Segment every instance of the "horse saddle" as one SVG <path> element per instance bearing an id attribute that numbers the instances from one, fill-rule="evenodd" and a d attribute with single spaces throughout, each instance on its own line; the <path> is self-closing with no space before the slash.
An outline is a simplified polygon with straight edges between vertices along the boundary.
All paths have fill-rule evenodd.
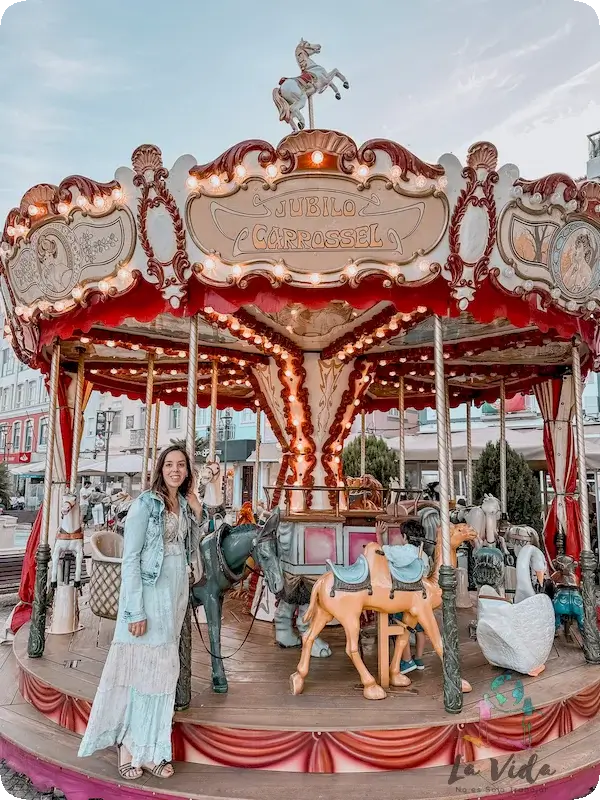
<path id="1" fill-rule="evenodd" d="M 383 551 L 387 559 L 390 572 L 391 586 L 390 596 L 392 599 L 395 591 L 424 591 L 422 579 L 428 567 L 427 557 L 421 555 L 418 548 L 413 545 L 408 544 L 404 545 L 383 545 Z"/>
<path id="2" fill-rule="evenodd" d="M 328 568 L 334 575 L 334 583 L 329 596 L 334 597 L 336 591 L 358 592 L 367 589 L 370 595 L 372 592 L 369 565 L 365 556 L 361 554 L 353 565 L 345 566 L 336 565 L 329 559 L 326 561 Z"/>

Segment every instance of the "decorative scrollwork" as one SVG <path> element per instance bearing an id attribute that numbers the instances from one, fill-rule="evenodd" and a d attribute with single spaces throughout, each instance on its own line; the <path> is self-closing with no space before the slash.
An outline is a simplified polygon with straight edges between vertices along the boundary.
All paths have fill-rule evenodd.
<path id="1" fill-rule="evenodd" d="M 138 231 L 140 242 L 147 257 L 148 273 L 154 277 L 160 290 L 175 283 L 185 284 L 187 270 L 192 268 L 187 252 L 185 226 L 176 202 L 165 183 L 170 173 L 163 165 L 161 151 L 153 145 L 143 145 L 135 150 L 132 156 L 132 162 L 135 174 L 133 181 L 134 185 L 141 188 L 142 192 L 138 202 Z M 163 206 L 171 219 L 175 235 L 176 249 L 172 258 L 168 261 L 160 261 L 156 256 L 148 235 L 147 218 L 149 210 L 158 208 Z M 164 271 L 171 267 L 175 277 L 166 278 Z"/>

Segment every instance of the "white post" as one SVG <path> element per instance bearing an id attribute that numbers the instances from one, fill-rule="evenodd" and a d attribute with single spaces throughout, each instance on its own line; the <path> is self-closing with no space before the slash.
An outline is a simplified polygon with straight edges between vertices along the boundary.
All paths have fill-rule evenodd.
<path id="1" fill-rule="evenodd" d="M 145 424 L 144 445 L 142 459 L 141 490 L 146 490 L 149 484 L 148 479 L 148 468 L 149 454 L 151 439 L 152 412 L 153 398 L 154 366 L 155 357 L 152 353 L 148 355 L 146 398 L 146 411 Z"/>
<path id="2" fill-rule="evenodd" d="M 500 492 L 501 512 L 505 520 L 507 517 L 507 490 L 506 437 L 506 392 L 504 379 L 502 379 L 500 389 Z"/>

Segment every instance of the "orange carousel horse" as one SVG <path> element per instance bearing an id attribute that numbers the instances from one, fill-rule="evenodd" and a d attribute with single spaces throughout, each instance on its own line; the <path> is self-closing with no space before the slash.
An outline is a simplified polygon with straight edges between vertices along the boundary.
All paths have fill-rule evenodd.
<path id="1" fill-rule="evenodd" d="M 442 659 L 442 639 L 434 612 L 442 603 L 442 593 L 438 580 L 442 557 L 441 532 L 438 528 L 434 565 L 428 577 L 423 577 L 413 583 L 392 578 L 389 562 L 379 543 L 373 542 L 366 545 L 364 556 L 360 556 L 355 564 L 346 568 L 330 565 L 334 571 L 324 573 L 314 584 L 309 607 L 303 621 L 311 626 L 303 637 L 302 653 L 296 672 L 290 677 L 290 688 L 294 695 L 302 693 L 309 669 L 312 645 L 325 626 L 334 618 L 343 626 L 346 634 L 346 652 L 358 671 L 363 688 L 364 698 L 373 700 L 385 699 L 386 693 L 366 667 L 360 655 L 359 642 L 361 615 L 368 610 L 389 614 L 404 613 L 405 632 L 397 636 L 390 672 L 390 685 L 398 687 L 408 686 L 411 682 L 407 676 L 400 674 L 400 659 L 410 635 L 408 628 L 413 628 L 420 623 L 438 655 Z M 465 541 L 475 541 L 477 532 L 466 524 L 451 525 L 451 565 L 457 567 L 456 549 Z M 471 686 L 463 679 L 462 684 L 463 693 L 471 691 Z M 378 539 L 384 531 L 378 530 Z M 381 522 L 377 527 L 385 529 Z"/>
<path id="2" fill-rule="evenodd" d="M 383 510 L 383 486 L 374 476 L 367 474 L 361 477 L 347 477 L 346 482 L 349 489 L 359 489 L 368 490 L 368 494 L 364 491 L 350 502 L 349 508 L 355 510 L 361 509 L 372 511 L 379 511 Z"/>

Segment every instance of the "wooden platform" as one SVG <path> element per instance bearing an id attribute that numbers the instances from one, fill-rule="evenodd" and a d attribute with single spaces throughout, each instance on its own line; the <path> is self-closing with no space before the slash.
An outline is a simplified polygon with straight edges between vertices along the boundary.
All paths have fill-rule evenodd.
<path id="1" fill-rule="evenodd" d="M 447 715 L 443 707 L 441 664 L 434 654 L 425 652 L 426 671 L 412 673 L 413 683 L 408 689 L 391 692 L 385 701 L 365 701 L 354 670 L 345 654 L 342 629 L 327 628 L 324 635 L 335 651 L 331 659 L 314 659 L 304 695 L 292 697 L 287 682 L 299 658 L 299 650 L 283 650 L 274 644 L 272 625 L 256 621 L 244 648 L 225 662 L 231 687 L 227 696 L 211 692 L 210 659 L 196 633 L 193 646 L 193 693 L 191 710 L 175 716 L 173 740 L 177 777 L 165 783 L 144 776 L 131 791 L 167 792 L 172 796 L 273 800 L 285 791 L 329 800 L 363 798 L 369 794 L 384 799 L 502 796 L 506 792 L 538 790 L 551 780 L 553 798 L 578 798 L 596 785 L 600 771 L 600 668 L 586 666 L 580 649 L 558 638 L 544 673 L 538 680 L 514 675 L 492 688 L 502 672 L 487 665 L 476 643 L 467 638 L 467 626 L 474 612 L 460 612 L 462 674 L 474 685 L 459 716 Z M 28 628 L 19 631 L 13 649 L 0 649 L 0 750 L 20 768 L 34 751 L 70 785 L 78 773 L 117 787 L 114 753 L 102 752 L 89 759 L 77 759 L 76 753 L 112 637 L 113 624 L 93 617 L 83 603 L 81 616 L 85 629 L 71 636 L 49 636 L 43 659 L 29 659 L 26 655 Z M 226 656 L 239 647 L 252 620 L 236 601 L 224 605 L 223 650 Z M 365 660 L 375 670 L 375 640 L 365 640 Z M 109 789 L 90 788 L 83 800 L 95 797 L 112 800 Z M 535 755 L 534 786 L 529 784 L 524 766 Z M 482 774 L 464 775 L 464 762 Z M 587 785 L 579 794 L 573 788 L 577 780 Z M 492 778 L 506 763 L 507 767 L 498 780 Z M 562 779 L 571 781 L 563 795 Z M 548 774 L 538 775 L 545 762 Z M 130 796 L 120 788 L 118 798 Z"/>

